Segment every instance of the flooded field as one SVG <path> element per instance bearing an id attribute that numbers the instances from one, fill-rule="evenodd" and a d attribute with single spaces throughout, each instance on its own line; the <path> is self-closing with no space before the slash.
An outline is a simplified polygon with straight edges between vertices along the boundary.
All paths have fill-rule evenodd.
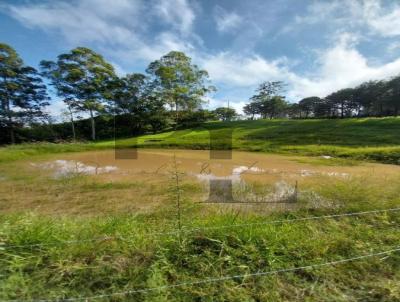
<path id="1" fill-rule="evenodd" d="M 224 178 L 236 181 L 258 181 L 268 183 L 277 179 L 302 179 L 308 177 L 328 176 L 334 178 L 350 178 L 354 176 L 377 176 L 384 177 L 400 173 L 400 166 L 368 163 L 348 163 L 340 161 L 336 163 L 334 158 L 327 156 L 315 158 L 287 156 L 234 151 L 231 159 L 209 159 L 209 151 L 199 150 L 139 150 L 137 159 L 116 159 L 114 150 L 107 151 L 95 151 L 63 155 L 57 155 L 55 159 L 43 162 L 32 162 L 31 165 L 35 168 L 32 173 L 43 173 L 50 172 L 55 179 L 75 174 L 99 175 L 111 181 L 124 178 L 137 179 L 147 179 L 149 175 L 159 177 L 172 171 L 173 161 L 175 155 L 178 170 L 193 179 L 204 180 Z"/>
<path id="2" fill-rule="evenodd" d="M 300 157 L 233 151 L 231 159 L 210 159 L 210 151 L 200 150 L 139 150 L 137 159 L 116 159 L 114 150 L 50 155 L 43 159 L 22 161 L 8 167 L 2 167 L 0 190 L 12 194 L 2 194 L 0 209 L 5 212 L 31 210 L 53 214 L 89 214 L 127 211 L 140 212 L 157 211 L 170 200 L 174 185 L 173 176 L 178 175 L 185 199 L 193 203 L 247 203 L 258 211 L 263 203 L 276 204 L 276 208 L 281 207 L 288 209 L 298 206 L 298 201 L 306 201 L 307 207 L 336 207 L 345 201 L 340 195 L 342 190 L 353 190 L 347 198 L 361 190 L 366 192 L 378 187 L 390 191 L 397 188 L 399 183 L 400 166 L 349 161 L 326 156 L 316 157 Z"/>

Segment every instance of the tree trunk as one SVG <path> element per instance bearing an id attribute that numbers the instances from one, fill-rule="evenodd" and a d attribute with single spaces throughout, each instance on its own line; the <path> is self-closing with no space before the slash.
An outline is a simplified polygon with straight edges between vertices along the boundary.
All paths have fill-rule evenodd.
<path id="1" fill-rule="evenodd" d="M 70 114 L 70 119 L 72 131 L 73 136 L 73 140 L 75 143 L 76 139 L 76 134 L 74 122 L 72 110 L 68 105 L 68 107 Z"/>
<path id="2" fill-rule="evenodd" d="M 341 106 L 341 117 L 343 120 L 344 116 L 344 104 L 342 101 Z"/>
<path id="3" fill-rule="evenodd" d="M 11 144 L 15 144 L 16 140 L 15 139 L 15 133 L 12 118 L 10 111 L 10 105 L 9 101 L 6 101 L 6 105 L 5 105 L 7 112 L 8 120 L 8 124 L 10 139 Z"/>
<path id="4" fill-rule="evenodd" d="M 11 124 L 9 128 L 11 143 L 12 144 L 14 145 L 16 141 L 15 140 L 15 134 L 13 125 Z"/>
<path id="5" fill-rule="evenodd" d="M 74 122 L 73 118 L 71 118 L 71 123 L 73 136 L 73 140 L 75 143 L 76 139 L 76 135 Z"/>
<path id="6" fill-rule="evenodd" d="M 179 116 L 178 111 L 178 103 L 176 99 L 175 104 L 175 113 L 176 115 L 175 120 L 176 118 L 175 123 L 175 130 L 177 129 L 178 125 Z"/>
<path id="7" fill-rule="evenodd" d="M 95 124 L 94 115 L 93 117 L 93 112 L 90 108 L 91 125 L 91 128 L 92 132 L 91 137 L 93 141 L 96 139 Z"/>

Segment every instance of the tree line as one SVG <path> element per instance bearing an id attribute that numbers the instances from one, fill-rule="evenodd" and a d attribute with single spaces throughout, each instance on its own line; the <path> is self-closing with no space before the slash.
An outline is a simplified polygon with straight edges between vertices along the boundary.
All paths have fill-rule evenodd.
<path id="1" fill-rule="evenodd" d="M 88 48 L 78 47 L 67 53 L 61 54 L 53 61 L 44 60 L 39 63 L 40 70 L 25 65 L 15 50 L 7 44 L 0 44 L 0 94 L 1 104 L 0 117 L 1 141 L 14 143 L 21 140 L 14 133 L 24 133 L 23 129 L 38 127 L 43 131 L 47 128 L 53 134 L 58 131 L 64 133 L 65 125 L 51 125 L 51 117 L 45 112 L 50 100 L 46 87 L 45 80 L 51 89 L 65 104 L 72 138 L 76 140 L 78 131 L 77 125 L 83 126 L 79 115 L 85 114 L 90 122 L 90 137 L 93 141 L 98 137 L 96 123 L 109 128 L 108 135 L 115 131 L 122 135 L 128 136 L 148 131 L 156 132 L 169 127 L 175 129 L 186 125 L 191 122 L 200 122 L 217 116 L 212 112 L 201 109 L 205 96 L 216 89 L 210 83 L 207 72 L 191 62 L 191 58 L 181 52 L 173 51 L 150 63 L 145 74 L 135 73 L 118 76 L 113 67 L 99 54 Z"/>
<path id="2" fill-rule="evenodd" d="M 239 117 L 234 108 L 220 107 L 210 111 L 201 109 L 207 95 L 217 89 L 211 85 L 207 71 L 192 63 L 191 58 L 181 52 L 173 51 L 150 63 L 144 73 L 133 73 L 122 76 L 117 75 L 112 65 L 101 55 L 88 48 L 78 47 L 53 59 L 40 61 L 39 70 L 25 64 L 16 51 L 9 45 L 0 43 L 0 143 L 13 143 L 29 140 L 88 139 L 120 137 L 192 126 L 210 120 L 228 121 Z M 262 83 L 242 110 L 250 118 L 329 118 L 363 116 L 397 116 L 400 108 L 400 75 L 387 80 L 366 82 L 354 88 L 341 89 L 323 98 L 314 96 L 305 98 L 296 103 L 289 103 L 284 96 L 285 84 L 279 81 Z M 45 109 L 50 103 L 49 91 L 63 101 L 68 122 L 55 122 Z"/>
<path id="3" fill-rule="evenodd" d="M 257 116 L 263 118 L 276 118 L 281 117 L 298 118 L 337 118 L 398 116 L 400 108 L 400 74 L 387 80 L 373 81 L 367 81 L 354 88 L 347 88 L 336 91 L 323 98 L 315 96 L 307 97 L 302 99 L 296 103 L 291 103 L 287 102 L 282 94 L 285 86 L 283 82 L 265 82 L 260 85 L 254 96 L 250 98 L 250 102 L 244 106 L 243 112 L 252 119 Z"/>

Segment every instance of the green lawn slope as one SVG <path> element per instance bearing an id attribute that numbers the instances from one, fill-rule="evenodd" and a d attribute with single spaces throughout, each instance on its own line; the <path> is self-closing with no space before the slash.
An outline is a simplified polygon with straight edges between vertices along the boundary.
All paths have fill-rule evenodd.
<path id="1" fill-rule="evenodd" d="M 0 161 L 14 160 L 23 157 L 46 153 L 80 151 L 98 149 L 113 148 L 116 144 L 118 148 L 128 147 L 175 148 L 200 149 L 210 149 L 210 142 L 220 148 L 229 148 L 231 141 L 233 149 L 251 151 L 291 154 L 310 155 L 314 156 L 323 155 L 398 164 L 400 160 L 400 118 L 385 118 L 340 119 L 324 120 L 315 119 L 303 120 L 285 120 L 287 119 L 225 122 L 210 122 L 194 128 L 168 132 L 152 135 L 145 135 L 128 139 L 122 139 L 115 141 L 104 141 L 93 143 L 61 144 L 26 144 L 8 147 L 0 149 Z"/>

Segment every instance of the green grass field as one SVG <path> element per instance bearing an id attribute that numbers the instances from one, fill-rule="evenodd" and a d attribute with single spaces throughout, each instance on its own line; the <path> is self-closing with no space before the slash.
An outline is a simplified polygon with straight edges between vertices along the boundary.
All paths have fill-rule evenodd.
<path id="1" fill-rule="evenodd" d="M 32 172 L 29 161 L 54 159 L 59 154 L 113 148 L 114 141 L 91 143 L 63 144 L 28 144 L 0 148 L 0 301 L 253 301 L 400 301 L 400 251 L 394 251 L 365 258 L 356 258 L 400 248 L 400 175 L 394 173 L 398 167 L 383 164 L 392 173 L 377 175 L 374 171 L 347 179 L 324 177 L 301 181 L 299 198 L 295 206 L 288 204 L 278 208 L 267 206 L 218 206 L 199 204 L 201 185 L 183 177 L 178 189 L 172 177 L 158 182 L 115 179 L 108 181 L 96 176 L 80 175 L 58 179 Z M 233 129 L 233 148 L 259 152 L 304 155 L 296 160 L 320 167 L 363 167 L 365 160 L 396 164 L 400 158 L 400 118 L 383 119 L 242 121 L 226 123 L 208 123 L 199 128 L 119 140 L 117 147 L 188 148 L 209 149 L 209 131 L 216 131 L 219 144 L 226 147 L 222 138 L 228 129 Z M 383 209 L 395 210 L 349 216 L 305 220 L 301 218 L 346 213 L 371 211 Z M 144 211 L 135 210 L 135 203 L 156 203 Z M 181 233 L 178 228 L 177 189 L 180 193 Z M 327 161 L 307 155 L 329 155 L 340 158 Z M 110 211 L 110 201 L 124 203 L 125 207 Z M 261 275 L 270 271 L 279 271 L 272 274 Z M 317 265 L 338 261 L 328 265 Z"/>
<path id="2" fill-rule="evenodd" d="M 322 155 L 398 164 L 400 160 L 400 118 L 364 118 L 362 119 L 307 120 L 267 120 L 205 123 L 202 127 L 190 129 L 174 131 L 153 135 L 145 135 L 129 139 L 120 139 L 116 141 L 106 141 L 91 143 L 63 144 L 24 144 L 0 149 L 0 161 L 8 161 L 24 157 L 49 153 L 77 152 L 87 150 L 102 149 L 118 147 L 134 147 L 205 149 L 210 149 L 210 132 L 217 145 L 226 149 L 232 133 L 232 149 L 286 154 L 315 155 Z"/>

